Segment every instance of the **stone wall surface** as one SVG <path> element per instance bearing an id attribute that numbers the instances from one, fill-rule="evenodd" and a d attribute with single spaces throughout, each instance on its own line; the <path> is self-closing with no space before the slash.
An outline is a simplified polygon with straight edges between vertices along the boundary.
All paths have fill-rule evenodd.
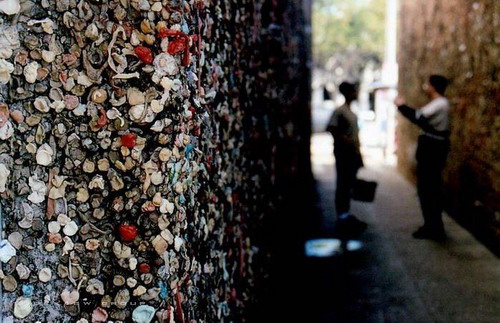
<path id="1" fill-rule="evenodd" d="M 466 224 L 481 231 L 480 235 L 491 242 L 495 250 L 500 250 L 500 85 L 500 2 L 493 0 L 466 1 L 458 0 L 402 0 L 400 11 L 399 59 L 400 69 L 400 90 L 411 106 L 420 106 L 426 103 L 426 99 L 420 86 L 430 74 L 442 74 L 451 79 L 452 83 L 447 94 L 452 104 L 452 145 L 445 174 L 445 191 L 449 211 Z M 399 148 L 398 155 L 400 168 L 408 177 L 414 179 L 414 152 L 418 130 L 402 119 L 399 122 L 398 134 Z"/>
<path id="2" fill-rule="evenodd" d="M 159 0 L 20 0 L 0 0 L 0 188 L 3 237 L 0 247 L 2 290 L 2 322 L 243 322 L 257 305 L 259 292 L 265 284 L 269 254 L 264 226 L 274 214 L 281 194 L 277 187 L 307 168 L 309 139 L 307 45 L 302 1 L 251 0 Z"/>

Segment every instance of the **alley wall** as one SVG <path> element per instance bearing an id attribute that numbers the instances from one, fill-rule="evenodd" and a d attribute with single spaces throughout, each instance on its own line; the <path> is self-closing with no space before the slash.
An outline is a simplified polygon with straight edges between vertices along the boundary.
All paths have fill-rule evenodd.
<path id="1" fill-rule="evenodd" d="M 21 0 L 4 0 L 0 9 L 0 200 L 3 235 L 0 251 L 2 288 L 0 322 L 243 322 L 251 318 L 267 285 L 268 265 L 272 255 L 268 247 L 270 228 L 262 228 L 275 216 L 287 182 L 308 173 L 309 126 L 309 74 L 307 66 L 309 52 L 303 1 L 117 0 Z"/>
<path id="2" fill-rule="evenodd" d="M 500 86 L 500 3 L 495 0 L 464 1 L 460 0 L 402 0 L 400 6 L 399 57 L 400 74 L 399 89 L 406 98 L 410 106 L 422 106 L 427 102 L 421 86 L 430 74 L 442 74 L 451 79 L 452 83 L 447 94 L 452 104 L 452 122 L 451 149 L 445 174 L 445 192 L 448 211 L 496 250 L 500 250 Z M 399 168 L 409 179 L 414 180 L 415 168 L 414 155 L 418 130 L 400 117 L 397 133 Z"/>

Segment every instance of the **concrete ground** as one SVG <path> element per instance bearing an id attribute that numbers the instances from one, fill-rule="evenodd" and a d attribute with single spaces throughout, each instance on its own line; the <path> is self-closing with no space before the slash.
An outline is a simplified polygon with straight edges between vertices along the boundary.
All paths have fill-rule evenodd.
<path id="1" fill-rule="evenodd" d="M 375 203 L 353 202 L 352 212 L 368 224 L 368 229 L 359 239 L 362 244 L 361 249 L 326 258 L 307 258 L 302 269 L 305 279 L 303 288 L 305 293 L 301 302 L 308 322 L 448 322 L 453 323 L 468 322 L 475 323 L 500 322 L 500 260 L 450 218 L 444 218 L 448 239 L 442 243 L 413 239 L 410 234 L 421 225 L 421 216 L 414 186 L 399 176 L 392 166 L 382 162 L 378 152 L 372 149 L 364 152 L 366 168 L 361 171 L 359 177 L 376 180 L 379 184 Z M 317 181 L 318 199 L 316 229 L 311 232 L 308 238 L 331 237 L 334 223 L 334 163 L 332 155 L 332 138 L 327 134 L 316 134 L 313 138 L 312 152 L 314 173 Z"/>

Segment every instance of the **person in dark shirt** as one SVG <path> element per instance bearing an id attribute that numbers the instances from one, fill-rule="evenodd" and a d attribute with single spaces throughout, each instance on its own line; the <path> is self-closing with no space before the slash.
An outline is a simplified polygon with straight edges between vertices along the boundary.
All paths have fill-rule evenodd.
<path id="1" fill-rule="evenodd" d="M 350 208 L 351 195 L 359 168 L 363 167 L 363 162 L 360 149 L 358 122 L 357 116 L 352 112 L 351 107 L 352 102 L 356 100 L 358 96 L 358 91 L 356 85 L 344 81 L 339 87 L 339 91 L 345 98 L 345 104 L 337 108 L 333 113 L 327 127 L 327 131 L 333 135 L 334 141 L 334 153 L 336 162 L 337 180 L 335 201 L 336 207 L 336 212 L 338 217 L 337 230 L 338 235 L 347 238 L 353 237 L 363 232 L 366 228 L 367 224 L 359 220 L 349 212 Z"/>
<path id="2" fill-rule="evenodd" d="M 421 135 L 419 136 L 416 156 L 417 162 L 417 189 L 425 224 L 412 234 L 415 239 L 424 239 L 441 240 L 446 238 L 442 218 L 443 205 L 441 196 L 442 174 L 446 161 L 449 149 L 449 134 L 450 120 L 449 116 L 450 106 L 445 94 L 449 82 L 445 77 L 438 75 L 432 75 L 423 87 L 430 100 L 428 104 L 418 109 L 410 108 L 403 97 L 396 98 L 395 104 L 402 115 L 421 128 Z"/>

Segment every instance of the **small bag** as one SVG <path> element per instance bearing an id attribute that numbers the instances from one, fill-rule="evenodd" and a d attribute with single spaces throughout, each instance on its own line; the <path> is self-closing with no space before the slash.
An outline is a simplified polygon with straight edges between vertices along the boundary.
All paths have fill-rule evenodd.
<path id="1" fill-rule="evenodd" d="M 366 202 L 373 202 L 375 198 L 376 189 L 378 184 L 377 183 L 377 182 L 372 181 L 368 181 L 360 179 L 356 179 L 353 189 L 352 193 L 352 197 L 354 200 Z"/>

